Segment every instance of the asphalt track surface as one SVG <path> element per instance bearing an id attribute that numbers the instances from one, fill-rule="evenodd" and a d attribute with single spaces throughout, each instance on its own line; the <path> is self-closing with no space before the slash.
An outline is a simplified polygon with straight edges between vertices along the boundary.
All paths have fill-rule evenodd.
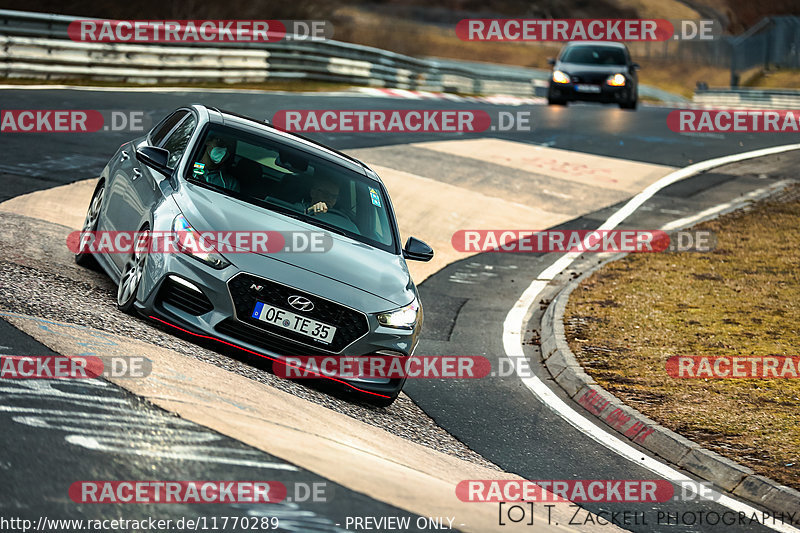
<path id="1" fill-rule="evenodd" d="M 413 526 L 416 516 L 340 486 L 261 451 L 170 414 L 103 380 L 5 380 L 0 386 L 0 413 L 3 483 L 0 489 L 0 516 L 52 524 L 43 531 L 67 531 L 80 529 L 75 523 L 66 528 L 55 528 L 56 520 L 149 519 L 178 521 L 205 518 L 207 527 L 215 517 L 220 523 L 227 518 L 229 531 L 247 531 L 248 527 L 232 527 L 236 518 L 246 524 L 276 517 L 282 531 L 342 532 L 347 516 L 361 516 L 367 511 L 377 516 L 409 517 Z M 67 496 L 70 485 L 79 480 L 185 480 L 238 480 L 267 479 L 281 482 L 287 487 L 287 499 L 280 503 L 158 504 L 77 504 Z M 44 356 L 57 354 L 0 319 L 0 336 L 3 340 L 2 352 L 23 356 Z M 311 496 L 315 486 L 320 497 Z M 83 445 L 74 446 L 80 438 Z"/>
<path id="2" fill-rule="evenodd" d="M 405 387 L 408 395 L 451 434 L 502 468 L 530 479 L 658 479 L 653 473 L 600 446 L 557 415 L 532 394 L 515 375 L 505 377 L 498 375 L 487 379 L 441 380 L 413 380 Z M 557 255 L 494 253 L 478 255 L 450 265 L 421 285 L 421 298 L 426 306 L 426 334 L 418 349 L 419 353 L 441 355 L 483 355 L 491 360 L 493 369 L 501 368 L 500 360 L 505 359 L 503 347 L 503 321 L 528 283 L 557 259 Z M 668 222 L 694 214 L 780 180 L 795 177 L 799 156 L 765 158 L 755 174 L 735 172 L 740 165 L 731 165 L 718 172 L 711 171 L 664 188 L 618 229 L 659 228 Z M 584 508 L 596 513 L 629 512 L 632 518 L 625 528 L 634 531 L 768 531 L 754 524 L 699 526 L 700 514 L 731 512 L 715 502 L 674 502 L 655 504 L 586 504 Z M 541 356 L 537 340 L 541 309 L 528 322 L 523 336 L 525 352 L 537 376 L 546 382 L 553 380 L 540 363 Z M 618 209 L 617 205 L 561 225 L 558 229 L 595 229 Z M 553 388 L 564 401 L 574 404 L 555 383 Z M 687 513 L 684 518 L 668 520 L 666 513 Z M 585 513 L 574 518 L 576 522 L 583 523 Z M 543 294 L 542 300 L 548 301 L 554 294 Z M 643 457 L 650 454 L 641 448 Z"/>
<path id="3" fill-rule="evenodd" d="M 493 137 L 594 154 L 680 167 L 702 160 L 792 142 L 779 134 L 681 136 L 666 129 L 667 108 L 645 106 L 636 112 L 623 112 L 612 107 L 577 105 L 564 109 L 541 106 L 518 107 L 441 101 L 387 99 L 350 95 L 269 94 L 225 92 L 147 92 L 3 89 L 3 109 L 85 109 L 142 111 L 155 122 L 180 105 L 197 102 L 267 119 L 280 109 L 484 109 L 491 114 L 498 111 L 530 111 L 534 128 L 529 132 L 465 134 L 320 134 L 313 137 L 341 150 L 456 138 Z M 558 417 L 530 393 L 516 377 L 496 378 L 481 380 L 410 380 L 406 390 L 410 397 L 447 430 L 501 468 L 530 479 L 652 479 L 656 476 L 592 442 Z M 502 319 L 531 280 L 556 259 L 551 255 L 483 254 L 451 265 L 424 282 L 419 289 L 426 309 L 426 326 L 418 353 L 502 357 Z M 63 484 L 90 475 L 92 479 L 145 479 L 154 462 L 151 457 L 132 461 L 130 456 L 81 452 L 65 447 L 58 431 L 17 422 L 13 412 L 2 413 L 4 456 L 0 465 L 8 482 L 0 487 L 0 512 L 5 515 L 40 517 L 44 509 L 71 510 L 68 517 L 74 517 L 75 504 L 66 500 Z M 1 134 L 0 200 L 98 175 L 108 158 L 121 143 L 137 135 L 129 132 Z M 786 155 L 753 172 L 709 172 L 668 187 L 645 204 L 625 225 L 634 228 L 653 228 L 790 176 L 798 158 Z M 636 531 L 767 531 L 763 526 L 658 525 L 656 512 L 723 512 L 728 510 L 712 502 L 677 503 L 657 505 L 585 505 L 588 510 L 630 511 L 640 518 L 623 527 Z M 409 515 L 368 498 L 335 486 L 335 503 L 315 506 L 311 512 L 328 526 L 349 511 L 377 515 Z M 241 476 L 235 475 L 235 466 L 160 459 L 159 478 L 171 471 L 192 479 L 247 479 L 253 469 L 242 465 Z M 4 344 L 15 351 L 41 355 L 43 347 L 2 323 Z M 146 416 L 167 416 L 119 389 L 109 388 L 91 393 L 111 397 Z M 36 406 L 57 411 L 86 410 L 85 406 L 37 391 Z M 267 463 L 283 462 L 220 435 L 218 444 Z M 615 210 L 615 206 L 561 225 L 573 229 L 594 228 Z M 278 470 L 269 473 L 275 480 L 318 480 L 313 473 Z M 102 507 L 80 506 L 79 515 L 109 517 Z M 542 378 L 535 345 L 527 345 L 525 352 Z M 208 513 L 189 506 L 170 510 L 176 516 Z M 245 515 L 254 510 L 238 507 L 218 514 Z M 3 391 L 3 406 L 21 393 Z M 137 508 L 133 514 L 145 516 L 152 510 Z M 466 277 L 479 283 L 453 283 Z M 120 511 L 132 519 L 131 507 Z M 171 441 L 167 431 L 161 444 Z"/>

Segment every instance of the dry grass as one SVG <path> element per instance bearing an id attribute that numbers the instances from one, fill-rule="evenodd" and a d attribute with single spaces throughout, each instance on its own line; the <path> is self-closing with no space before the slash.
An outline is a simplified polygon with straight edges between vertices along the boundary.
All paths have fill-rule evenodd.
<path id="1" fill-rule="evenodd" d="M 730 70 L 726 68 L 695 65 L 688 67 L 686 65 L 654 60 L 652 61 L 640 61 L 642 69 L 639 73 L 640 83 L 653 86 L 689 98 L 693 96 L 697 81 L 705 81 L 709 87 L 728 87 L 730 82 Z M 758 82 L 757 78 L 760 73 L 760 69 L 752 69 L 740 73 L 742 84 L 756 87 Z"/>
<path id="2" fill-rule="evenodd" d="M 698 19 L 702 18 L 696 11 L 683 3 L 676 0 L 614 0 L 616 4 L 623 8 L 630 8 L 635 10 L 640 18 L 691 19 Z"/>
<path id="3" fill-rule="evenodd" d="M 795 89 L 800 88 L 800 70 L 794 69 L 778 70 L 760 72 L 745 84 L 750 87 L 769 88 L 784 88 Z"/>
<path id="4" fill-rule="evenodd" d="M 786 201 L 762 202 L 749 212 L 732 214 L 700 226 L 717 232 L 718 248 L 712 253 L 671 253 L 630 255 L 601 269 L 574 291 L 568 304 L 565 322 L 570 346 L 588 373 L 604 387 L 651 418 L 693 440 L 788 486 L 800 487 L 800 379 L 751 379 L 681 380 L 668 377 L 664 364 L 671 355 L 739 356 L 798 355 L 800 329 L 797 325 L 800 314 L 800 187 L 795 187 Z"/>

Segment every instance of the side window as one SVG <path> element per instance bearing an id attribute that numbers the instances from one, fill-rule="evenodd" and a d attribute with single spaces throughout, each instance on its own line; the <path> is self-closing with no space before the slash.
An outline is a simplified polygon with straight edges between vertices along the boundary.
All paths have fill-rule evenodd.
<path id="1" fill-rule="evenodd" d="M 196 120 L 194 116 L 190 114 L 178 126 L 167 139 L 162 147 L 170 152 L 167 165 L 171 170 L 175 167 L 185 151 L 196 125 Z"/>
<path id="2" fill-rule="evenodd" d="M 179 110 L 168 117 L 154 129 L 151 135 L 151 141 L 154 146 L 159 146 L 160 144 L 173 128 L 177 124 L 187 115 L 188 111 L 184 110 Z"/>

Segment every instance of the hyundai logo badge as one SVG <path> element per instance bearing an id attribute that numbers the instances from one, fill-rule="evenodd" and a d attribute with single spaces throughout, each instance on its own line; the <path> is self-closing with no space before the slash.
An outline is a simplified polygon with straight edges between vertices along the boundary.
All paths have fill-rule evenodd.
<path id="1" fill-rule="evenodd" d="M 290 306 L 300 311 L 309 311 L 313 310 L 314 306 L 313 302 L 306 298 L 302 296 L 297 295 L 293 295 L 288 298 L 288 302 Z"/>

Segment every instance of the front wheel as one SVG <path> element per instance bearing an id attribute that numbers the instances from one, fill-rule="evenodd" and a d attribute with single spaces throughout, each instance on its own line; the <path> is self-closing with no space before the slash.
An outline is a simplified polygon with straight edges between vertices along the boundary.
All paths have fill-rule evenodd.
<path id="1" fill-rule="evenodd" d="M 122 311 L 130 314 L 134 312 L 134 306 L 141 279 L 144 272 L 147 255 L 147 246 L 149 242 L 149 230 L 145 229 L 139 232 L 133 252 L 124 265 L 118 288 L 117 297 L 117 306 Z"/>
<path id="2" fill-rule="evenodd" d="M 105 184 L 101 183 L 96 189 L 93 196 L 88 209 L 82 229 L 82 233 L 86 232 L 93 232 L 97 230 L 101 210 L 105 192 Z M 84 267 L 90 267 L 94 265 L 96 261 L 89 249 L 87 238 L 82 234 L 80 240 L 78 252 L 75 254 L 74 259 L 77 264 Z"/>
<path id="3" fill-rule="evenodd" d="M 634 100 L 627 102 L 621 103 L 619 104 L 620 108 L 625 109 L 627 109 L 636 110 L 638 101 L 635 98 Z"/>
<path id="4" fill-rule="evenodd" d="M 568 102 L 565 100 L 556 99 L 552 98 L 548 98 L 548 105 L 567 106 Z"/>

